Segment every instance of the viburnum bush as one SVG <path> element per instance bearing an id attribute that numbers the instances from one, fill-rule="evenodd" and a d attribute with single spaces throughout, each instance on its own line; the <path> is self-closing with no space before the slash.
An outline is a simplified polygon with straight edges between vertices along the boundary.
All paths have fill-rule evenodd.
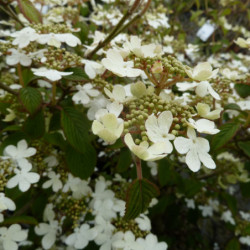
<path id="1" fill-rule="evenodd" d="M 56 250 L 91 249 L 109 250 L 224 249 L 229 250 L 250 249 L 250 127 L 250 83 L 249 64 L 250 32 L 246 30 L 249 18 L 248 1 L 221 0 L 217 1 L 104 0 L 100 1 L 76 0 L 0 0 L 1 13 L 0 34 L 0 117 L 0 249 L 8 250 L 25 249 L 49 249 Z"/>

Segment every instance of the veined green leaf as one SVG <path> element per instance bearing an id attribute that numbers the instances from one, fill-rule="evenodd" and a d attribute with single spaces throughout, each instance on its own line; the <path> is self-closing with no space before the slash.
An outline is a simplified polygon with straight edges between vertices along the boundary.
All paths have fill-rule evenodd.
<path id="1" fill-rule="evenodd" d="M 124 218 L 128 220 L 133 219 L 135 218 L 146 210 L 152 199 L 153 198 L 159 195 L 159 191 L 157 187 L 152 183 L 145 179 L 135 179 L 137 180 L 133 181 L 128 190 L 127 195 L 126 208 L 126 212 Z"/>
<path id="2" fill-rule="evenodd" d="M 26 19 L 32 23 L 42 23 L 42 15 L 40 13 L 29 0 L 18 0 L 18 6 L 21 12 L 25 17 Z"/>

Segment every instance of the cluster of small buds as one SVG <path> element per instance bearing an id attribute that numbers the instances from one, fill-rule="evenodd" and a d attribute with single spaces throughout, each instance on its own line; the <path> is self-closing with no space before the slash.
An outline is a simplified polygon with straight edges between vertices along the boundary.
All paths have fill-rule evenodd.
<path id="1" fill-rule="evenodd" d="M 12 160 L 8 159 L 2 160 L 0 158 L 0 192 L 4 191 L 4 189 L 6 185 L 8 180 L 8 176 L 10 176 L 13 172 L 13 164 Z"/>
<path id="2" fill-rule="evenodd" d="M 46 171 L 47 167 L 46 162 L 45 164 L 44 158 L 50 155 L 52 150 L 53 149 L 51 144 L 49 144 L 49 145 L 44 142 L 40 141 L 36 140 L 38 141 L 34 141 L 29 145 L 32 147 L 36 148 L 36 154 L 32 156 L 32 165 L 36 167 L 37 168 L 37 172 L 41 175 Z"/>
<path id="3" fill-rule="evenodd" d="M 56 204 L 56 210 L 58 210 L 58 215 L 66 215 L 66 217 L 71 219 L 72 227 L 73 228 L 75 228 L 79 226 L 80 220 L 81 217 L 89 212 L 91 212 L 90 208 L 88 208 L 85 198 L 79 199 L 75 199 L 72 197 L 70 197 L 68 193 L 61 193 L 59 202 L 58 200 Z"/>
<path id="4" fill-rule="evenodd" d="M 16 82 L 16 77 L 13 73 L 12 75 L 11 72 L 7 71 L 2 71 L 1 73 L 0 80 L 1 82 L 7 84 L 5 85 L 10 85 Z"/>
<path id="5" fill-rule="evenodd" d="M 76 54 L 70 52 L 63 48 L 48 47 L 48 50 L 44 52 L 44 57 L 41 59 L 36 59 L 37 63 L 42 63 L 45 67 L 62 71 L 67 68 L 72 67 L 78 66 L 82 65 L 81 60 L 82 58 Z"/>
<path id="6" fill-rule="evenodd" d="M 184 41 L 185 40 L 176 40 L 174 39 L 171 43 L 172 46 L 174 51 L 179 52 L 184 51 L 186 47 L 186 45 Z"/>
<path id="7" fill-rule="evenodd" d="M 13 44 L 9 41 L 5 42 L 0 42 L 0 52 L 4 54 L 6 54 L 9 49 L 13 48 L 17 48 L 17 46 L 11 45 Z"/>
<path id="8" fill-rule="evenodd" d="M 128 186 L 131 184 L 127 182 L 120 182 L 116 184 L 113 184 L 112 187 L 113 192 L 114 190 L 115 196 L 115 197 L 121 200 L 125 200 L 126 194 L 126 190 L 128 190 Z"/>
<path id="9" fill-rule="evenodd" d="M 133 131 L 136 129 L 141 135 L 142 141 L 147 141 L 148 139 L 146 135 L 145 121 L 149 115 L 154 114 L 165 111 L 171 111 L 173 118 L 173 123 L 170 130 L 173 135 L 177 136 L 183 130 L 187 127 L 187 120 L 192 117 L 195 112 L 194 108 L 187 105 L 183 106 L 175 102 L 163 100 L 158 96 L 153 94 L 151 95 L 144 96 L 140 99 L 137 99 L 130 102 L 128 106 L 128 111 L 124 119 L 125 134 Z M 139 144 L 141 141 L 140 139 L 136 139 L 135 143 Z"/>
<path id="10" fill-rule="evenodd" d="M 103 93 L 104 89 L 104 88 L 109 89 L 107 90 L 112 91 L 113 89 L 113 85 L 103 79 L 99 76 L 95 77 L 97 78 L 94 78 L 92 83 L 93 83 L 94 88 L 102 91 Z"/>
<path id="11" fill-rule="evenodd" d="M 139 227 L 135 220 L 124 220 L 124 219 L 119 217 L 113 220 L 112 223 L 115 227 L 115 232 L 117 232 L 121 231 L 125 233 L 126 231 L 130 231 L 134 234 L 136 238 L 144 238 L 151 232 L 147 231 L 142 231 Z"/>
<path id="12" fill-rule="evenodd" d="M 70 28 L 67 25 L 63 24 L 52 24 L 54 25 L 48 24 L 42 24 L 38 23 L 40 24 L 31 24 L 30 27 L 32 27 L 37 33 L 44 34 L 53 33 L 57 34 L 64 33 L 70 33 L 72 32 Z"/>

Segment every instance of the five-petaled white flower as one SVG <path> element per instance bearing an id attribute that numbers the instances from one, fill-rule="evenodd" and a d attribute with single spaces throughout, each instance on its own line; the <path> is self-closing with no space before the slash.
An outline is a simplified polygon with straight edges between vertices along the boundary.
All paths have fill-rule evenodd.
<path id="1" fill-rule="evenodd" d="M 94 79 L 98 74 L 102 74 L 105 70 L 104 66 L 100 63 L 94 61 L 83 59 L 80 61 L 85 64 L 84 68 L 85 72 L 88 76 L 90 79 Z"/>
<path id="2" fill-rule="evenodd" d="M 0 242 L 2 242 L 3 246 L 3 250 L 16 250 L 18 249 L 18 245 L 17 242 L 21 242 L 27 239 L 28 234 L 27 230 L 22 230 L 21 226 L 18 224 L 12 224 L 9 228 L 3 227 L 0 228 Z"/>
<path id="3" fill-rule="evenodd" d="M 99 95 L 101 93 L 98 90 L 94 89 L 93 90 L 93 85 L 90 83 L 88 83 L 82 86 L 80 85 L 75 86 L 77 87 L 75 88 L 79 91 L 73 95 L 72 100 L 77 104 L 81 103 L 81 104 L 85 105 L 89 103 L 91 99 L 89 98 L 91 97 L 95 97 Z"/>
<path id="4" fill-rule="evenodd" d="M 93 240 L 97 235 L 98 233 L 97 229 L 93 228 L 90 229 L 89 225 L 87 224 L 83 224 L 80 228 L 76 228 L 74 229 L 74 233 L 71 234 L 66 238 L 65 243 L 70 246 L 74 246 L 77 249 L 82 249 L 86 247 L 88 245 L 89 241 Z"/>
<path id="5" fill-rule="evenodd" d="M 32 165 L 25 159 L 20 159 L 18 162 L 18 167 L 14 169 L 14 172 L 16 175 L 9 179 L 7 183 L 7 187 L 10 188 L 12 188 L 18 185 L 19 189 L 23 192 L 25 192 L 30 188 L 31 184 L 37 183 L 38 182 L 40 178 L 39 174 L 32 172 L 29 171 L 32 169 Z"/>
<path id="6" fill-rule="evenodd" d="M 38 76 L 45 77 L 50 80 L 53 81 L 57 81 L 61 79 L 63 75 L 64 76 L 67 76 L 73 74 L 73 72 L 63 72 L 56 70 L 52 69 L 48 69 L 44 67 L 43 67 L 36 69 L 37 68 L 32 68 L 32 70 L 34 74 L 34 75 Z"/>
<path id="7" fill-rule="evenodd" d="M 172 140 L 176 137 L 173 135 L 168 133 L 170 128 L 172 124 L 173 118 L 172 113 L 169 111 L 163 111 L 158 117 L 158 118 L 154 115 L 149 116 L 145 123 L 145 125 L 147 132 L 146 132 L 148 137 L 151 141 L 155 143 L 158 142 L 164 142 L 168 148 L 168 152 L 166 153 L 171 153 L 173 149 L 173 147 L 169 140 Z"/>
<path id="8" fill-rule="evenodd" d="M 92 125 L 92 130 L 95 135 L 97 135 L 101 138 L 108 143 L 112 144 L 120 137 L 122 133 L 124 128 L 124 125 L 123 120 L 121 123 L 114 114 L 109 113 L 107 114 L 106 114 L 100 118 L 100 121 L 96 120 L 95 119 Z"/>
<path id="9" fill-rule="evenodd" d="M 54 220 L 50 220 L 49 223 L 50 224 L 44 223 L 39 223 L 35 228 L 35 233 L 38 235 L 43 235 L 42 241 L 42 245 L 44 249 L 49 249 L 52 247 L 56 240 L 56 236 L 58 231 L 60 231 L 60 226 L 58 225 L 58 221 Z"/>
<path id="10" fill-rule="evenodd" d="M 12 35 L 10 36 L 15 38 L 12 43 L 14 45 L 18 45 L 19 48 L 23 48 L 27 46 L 28 46 L 31 41 L 35 41 L 38 37 L 39 36 L 33 28 L 30 27 L 26 27 L 19 31 L 17 31 L 11 34 Z"/>
<path id="11" fill-rule="evenodd" d="M 145 161 L 154 161 L 159 160 L 163 158 L 168 154 L 169 150 L 169 149 L 166 143 L 164 142 L 157 142 L 150 146 L 149 147 L 149 143 L 146 141 L 141 142 L 139 145 L 136 145 L 131 135 L 129 133 L 125 135 L 124 140 L 126 144 L 129 148 L 136 156 Z"/>
<path id="12" fill-rule="evenodd" d="M 53 188 L 51 189 L 55 192 L 60 191 L 58 190 L 62 189 L 63 185 L 61 180 L 60 179 L 60 174 L 56 174 L 54 171 L 50 171 L 48 174 L 48 178 L 49 176 L 50 180 L 48 180 L 44 183 L 43 183 L 42 187 L 45 189 L 51 187 Z"/>
<path id="13" fill-rule="evenodd" d="M 217 74 L 219 69 L 213 70 L 212 71 L 212 67 L 209 62 L 201 62 L 193 69 L 188 68 L 185 70 L 188 76 L 193 79 L 198 81 L 202 81 L 215 77 Z"/>
<path id="14" fill-rule="evenodd" d="M 141 238 L 139 238 L 135 241 L 138 243 L 143 247 L 143 250 L 165 250 L 169 247 L 168 246 L 165 242 L 158 242 L 158 240 L 156 236 L 152 234 L 148 234 L 145 239 Z"/>
<path id="15" fill-rule="evenodd" d="M 121 77 L 126 77 L 124 76 L 131 77 L 135 77 L 139 76 L 142 72 L 140 69 L 136 69 L 135 70 L 133 61 L 124 61 L 123 58 L 119 52 L 113 49 L 109 49 L 106 54 L 107 58 L 102 59 L 102 63 L 106 69 L 110 70 L 112 72 L 117 75 Z"/>
<path id="16" fill-rule="evenodd" d="M 174 141 L 174 145 L 177 151 L 181 154 L 186 154 L 186 156 L 185 161 L 188 166 L 193 172 L 196 172 L 200 169 L 201 165 L 201 161 L 207 168 L 211 169 L 215 169 L 217 167 L 216 166 L 212 158 L 208 153 L 210 149 L 209 144 L 209 143 L 205 138 L 197 137 L 194 129 L 193 129 L 189 127 L 187 132 L 188 138 L 181 137 L 177 137 Z"/>
<path id="17" fill-rule="evenodd" d="M 215 123 L 206 119 L 200 119 L 196 121 L 191 118 L 189 118 L 188 123 L 189 126 L 196 129 L 198 132 L 202 133 L 211 134 L 215 134 L 219 132 L 220 130 L 215 128 Z"/>
<path id="18" fill-rule="evenodd" d="M 23 158 L 27 158 L 34 155 L 36 153 L 36 149 L 32 147 L 30 147 L 28 148 L 27 142 L 24 140 L 22 140 L 17 143 L 17 146 L 11 145 L 7 146 L 4 150 L 4 155 L 9 157 L 13 159 L 14 160 L 18 160 Z"/>

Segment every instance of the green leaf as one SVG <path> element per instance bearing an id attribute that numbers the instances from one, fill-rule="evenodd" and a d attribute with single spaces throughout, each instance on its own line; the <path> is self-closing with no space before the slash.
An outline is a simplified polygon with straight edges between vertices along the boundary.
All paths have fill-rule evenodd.
<path id="1" fill-rule="evenodd" d="M 23 131 L 32 139 L 36 139 L 40 138 L 44 135 L 45 131 L 45 118 L 42 110 L 41 110 L 33 115 L 29 115 L 23 126 Z"/>
<path id="2" fill-rule="evenodd" d="M 90 177 L 94 171 L 94 170 L 96 163 L 97 155 L 96 157 L 96 152 L 92 145 L 90 144 L 89 144 L 84 154 L 80 153 L 73 148 L 69 144 L 66 150 L 66 154 L 65 156 L 67 165 L 72 174 L 83 179 L 86 179 Z"/>
<path id="3" fill-rule="evenodd" d="M 22 74 L 24 85 L 26 86 L 33 80 L 37 78 L 38 78 L 38 77 L 34 75 L 32 71 L 28 68 L 26 68 L 22 70 Z"/>
<path id="4" fill-rule="evenodd" d="M 214 150 L 215 150 L 221 147 L 227 143 L 231 138 L 233 138 L 236 133 L 239 129 L 240 127 L 240 123 L 236 122 L 230 122 L 232 123 L 227 123 L 221 126 L 220 128 L 220 132 L 213 137 L 211 145 L 211 149 Z"/>
<path id="5" fill-rule="evenodd" d="M 238 94 L 243 98 L 245 98 L 249 96 L 250 94 L 250 87 L 249 85 L 241 84 L 235 84 L 235 88 Z"/>
<path id="6" fill-rule="evenodd" d="M 228 207 L 232 212 L 235 215 L 237 212 L 237 202 L 236 198 L 231 195 L 226 193 L 222 193 L 222 196 L 223 198 L 226 202 Z"/>
<path id="7" fill-rule="evenodd" d="M 35 218 L 30 216 L 23 215 L 21 216 L 14 216 L 7 218 L 6 217 L 2 224 L 3 225 L 20 224 L 24 224 L 37 225 L 38 223 L 38 222 Z"/>
<path id="8" fill-rule="evenodd" d="M 18 6 L 21 12 L 29 22 L 34 23 L 42 23 L 42 15 L 40 13 L 33 5 L 29 0 L 18 0 Z"/>
<path id="9" fill-rule="evenodd" d="M 241 193 L 244 198 L 250 198 L 250 191 L 249 193 L 250 187 L 250 182 L 246 182 L 248 183 L 240 183 L 240 187 Z"/>
<path id="10" fill-rule="evenodd" d="M 226 246 L 226 248 L 224 249 L 229 250 L 240 250 L 241 248 L 240 249 L 240 244 L 237 238 L 234 238 L 230 240 Z"/>
<path id="11" fill-rule="evenodd" d="M 64 107 L 62 111 L 61 112 L 61 125 L 68 142 L 76 149 L 80 152 L 84 154 L 87 150 L 88 145 L 89 147 L 89 141 L 88 130 L 89 130 L 87 118 L 79 111 L 77 110 L 73 107 Z"/>
<path id="12" fill-rule="evenodd" d="M 87 40 L 88 36 L 88 33 L 89 29 L 87 24 L 83 21 L 80 21 L 82 22 L 78 22 L 76 25 L 76 28 L 80 28 L 80 32 L 77 32 L 76 35 L 78 36 L 82 43 L 83 43 Z"/>
<path id="13" fill-rule="evenodd" d="M 66 148 L 67 144 L 63 137 L 61 133 L 57 132 L 53 132 L 55 133 L 46 133 L 44 137 L 44 140 L 48 143 L 59 147 L 64 150 Z"/>
<path id="14" fill-rule="evenodd" d="M 65 71 L 68 72 L 73 72 L 73 74 L 67 76 L 63 76 L 63 78 L 68 80 L 75 81 L 80 81 L 87 80 L 88 78 L 88 77 L 85 72 L 83 68 L 77 67 L 75 68 L 69 68 Z"/>
<path id="15" fill-rule="evenodd" d="M 17 125 L 11 125 L 6 127 L 2 130 L 3 132 L 8 131 L 20 131 L 21 129 L 21 127 Z"/>
<path id="16" fill-rule="evenodd" d="M 125 172 L 128 169 L 132 162 L 132 158 L 130 150 L 127 149 L 129 148 L 122 148 L 120 152 L 119 158 L 116 170 L 117 170 L 118 174 L 119 173 Z"/>
<path id="17" fill-rule="evenodd" d="M 50 120 L 49 127 L 49 131 L 55 131 L 60 130 L 61 126 L 60 121 L 61 117 L 61 113 L 59 111 L 55 111 L 52 116 Z"/>
<path id="18" fill-rule="evenodd" d="M 148 207 L 152 199 L 153 198 L 159 195 L 159 191 L 157 187 L 152 183 L 145 179 L 137 179 L 132 182 L 127 192 L 126 211 L 124 218 L 128 220 L 136 218 L 139 215 L 145 211 Z"/>
<path id="19" fill-rule="evenodd" d="M 230 103 L 224 106 L 225 111 L 227 109 L 241 111 L 241 110 L 240 106 L 234 103 Z"/>
<path id="20" fill-rule="evenodd" d="M 32 114 L 36 111 L 37 111 L 40 106 L 41 106 L 42 102 L 42 96 L 40 92 L 36 89 L 31 87 L 24 87 L 26 88 L 22 88 L 19 93 L 19 97 L 21 102 L 27 111 Z"/>
<path id="21" fill-rule="evenodd" d="M 244 142 L 239 142 L 238 145 L 240 148 L 241 149 L 243 150 L 246 155 L 250 157 L 250 141 L 246 141 Z"/>

